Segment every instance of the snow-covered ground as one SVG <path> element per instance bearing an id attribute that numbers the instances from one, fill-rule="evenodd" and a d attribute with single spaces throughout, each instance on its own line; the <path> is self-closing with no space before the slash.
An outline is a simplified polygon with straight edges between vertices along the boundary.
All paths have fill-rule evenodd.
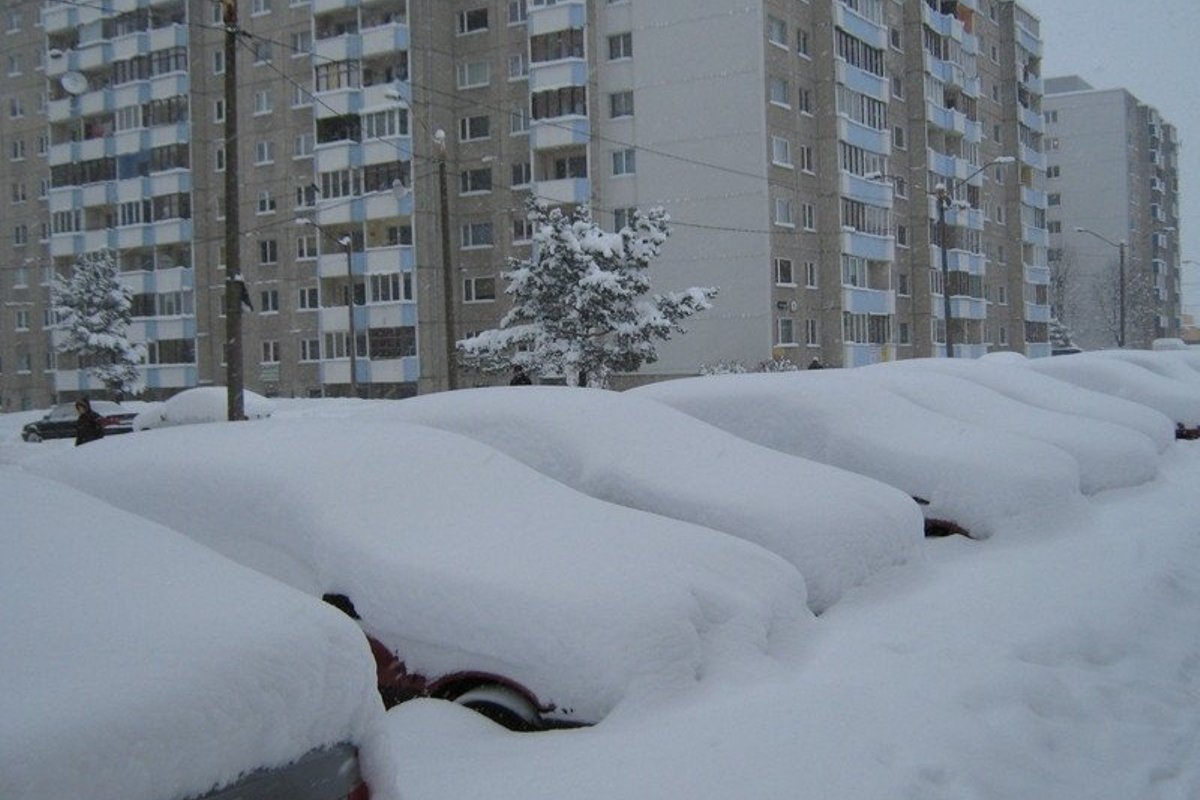
<path id="1" fill-rule="evenodd" d="M 1052 368 L 1012 359 L 986 359 L 979 365 L 1021 369 L 1029 380 L 996 378 L 952 376 L 939 387 L 1018 419 L 1032 421 L 1014 434 L 969 418 L 947 398 L 919 397 L 908 378 L 862 379 L 856 394 L 837 384 L 852 377 L 832 371 L 788 376 L 797 392 L 835 405 L 853 397 L 859 416 L 812 405 L 824 418 L 778 413 L 779 438 L 799 427 L 826 442 L 880 437 L 878 453 L 896 453 L 887 476 L 907 480 L 921 466 L 987 507 L 978 515 L 992 537 L 981 542 L 960 537 L 920 541 L 920 557 L 876 572 L 803 626 L 804 648 L 782 659 L 740 645 L 754 637 L 732 636 L 704 669 L 626 693 L 594 728 L 536 734 L 510 734 L 460 706 L 429 700 L 410 701 L 388 712 L 361 754 L 376 799 L 558 798 L 851 799 L 1063 798 L 1192 800 L 1200 796 L 1200 469 L 1200 442 L 1173 442 L 1166 433 L 1200 396 L 1185 372 L 1097 358 Z M 113 437 L 77 450 L 66 443 L 24 444 L 15 436 L 24 415 L 0 416 L 0 460 L 21 467 L 122 464 L 159 437 L 191 444 L 178 454 L 205 475 L 206 439 L 227 443 L 227 423 Z M 300 423 L 310 434 L 270 439 L 280 474 L 292 475 L 328 434 L 388 416 L 387 402 L 279 401 L 272 419 L 238 424 L 239 439 Z M 267 461 L 248 463 L 239 478 L 261 492 L 261 518 L 282 512 Z M 1032 424 L 1042 416 L 1002 402 L 1015 394 L 1028 407 L 1063 415 L 1077 401 L 1074 424 Z M 759 393 L 762 375 L 692 381 L 700 396 L 743 379 Z M 566 508 L 533 506 L 528 513 L 569 521 L 577 499 Z M 452 479 L 426 481 L 422 489 L 457 499 Z M 579 558 L 610 567 L 615 557 L 594 545 Z M 630 591 L 645 599 L 645 572 L 629 572 Z M 582 608 L 574 601 L 542 612 L 570 617 Z M 166 505 L 132 491 L 121 502 Z M 0 478 L 0 503 L 21 486 Z M 1114 466 L 1113 454 L 1131 447 L 1127 468 Z M 563 642 L 609 633 L 581 628 Z M 1071 384 L 1036 379 L 1060 369 Z M 512 469 L 522 466 L 493 450 L 490 458 Z M 954 458 L 952 470 L 928 457 L 931 452 Z M 902 469 L 905 444 L 921 457 Z M 938 449 L 936 437 L 950 432 L 955 446 Z M 855 465 L 873 466 L 865 444 Z M 606 426 L 594 425 L 590 434 L 603 439 Z M 1002 488 L 1004 506 L 987 489 Z M 1077 431 L 1098 431 L 1092 443 Z"/>

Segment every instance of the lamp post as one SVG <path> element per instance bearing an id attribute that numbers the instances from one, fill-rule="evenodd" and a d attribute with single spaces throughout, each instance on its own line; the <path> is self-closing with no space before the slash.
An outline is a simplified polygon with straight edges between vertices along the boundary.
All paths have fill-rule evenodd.
<path id="1" fill-rule="evenodd" d="M 454 308 L 454 283 L 451 260 L 451 241 L 447 176 L 447 157 L 445 132 L 439 128 L 433 134 L 438 172 L 439 188 L 439 221 L 441 244 L 441 253 L 443 304 L 446 367 L 447 373 L 447 390 L 454 390 L 458 387 L 455 366 L 457 352 L 456 347 Z"/>
<path id="2" fill-rule="evenodd" d="M 359 393 L 357 377 L 357 338 L 354 314 L 354 299 L 355 289 L 352 265 L 352 237 L 344 235 L 334 240 L 343 248 L 346 259 L 347 290 L 346 299 L 348 318 L 349 384 L 351 397 L 358 397 Z M 328 232 L 319 224 L 308 218 L 298 218 L 295 224 L 312 226 L 325 236 L 329 236 Z"/>
<path id="3" fill-rule="evenodd" d="M 1117 248 L 1119 253 L 1118 272 L 1118 317 L 1117 346 L 1122 349 L 1125 345 L 1126 335 L 1126 240 L 1115 242 L 1100 234 L 1090 229 L 1076 226 L 1075 232 L 1088 234 L 1113 247 Z"/>
<path id="4" fill-rule="evenodd" d="M 950 293 L 947 236 L 946 211 L 952 203 L 952 191 L 945 183 L 940 183 L 935 187 L 938 211 L 938 231 L 940 243 L 940 261 L 943 280 L 943 302 L 945 337 L 945 350 L 947 358 L 953 358 L 952 309 Z M 1015 156 L 1000 156 L 986 163 L 958 183 L 964 184 L 993 165 L 1011 163 L 1015 161 Z"/>

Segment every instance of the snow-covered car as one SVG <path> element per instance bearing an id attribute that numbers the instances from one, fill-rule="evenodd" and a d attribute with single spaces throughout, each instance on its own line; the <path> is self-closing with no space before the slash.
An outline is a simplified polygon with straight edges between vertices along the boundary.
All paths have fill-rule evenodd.
<path id="1" fill-rule="evenodd" d="M 53 439 L 74 438 L 76 434 L 76 424 L 78 414 L 73 402 L 56 404 L 42 418 L 24 426 L 21 435 L 25 442 L 40 442 Z M 95 400 L 90 402 L 92 409 L 100 416 L 105 435 L 129 433 L 133 430 L 133 421 L 138 413 L 112 401 Z"/>
<path id="2" fill-rule="evenodd" d="M 376 407 L 364 413 L 387 424 L 406 420 L 468 435 L 573 488 L 603 500 L 699 524 L 760 544 L 796 565 L 806 580 L 810 609 L 820 614 L 849 589 L 882 568 L 916 557 L 924 529 L 919 508 L 902 492 L 860 475 L 756 445 L 648 398 L 604 390 L 556 387 L 499 387 L 417 397 Z"/>
<path id="3" fill-rule="evenodd" d="M 208 386 L 185 390 L 139 413 L 132 421 L 132 429 L 137 431 L 175 426 L 221 422 L 228 420 L 228 402 L 226 386 Z M 273 403 L 268 399 L 249 390 L 243 390 L 243 405 L 246 418 L 251 420 L 268 418 L 273 413 Z"/>
<path id="4" fill-rule="evenodd" d="M 92 800 L 178 800 L 203 797 L 257 800 L 285 797 L 297 800 L 365 800 L 367 793 L 356 754 L 384 713 L 374 688 L 373 661 L 357 627 L 331 608 L 273 580 L 240 566 L 175 532 L 65 486 L 10 466 L 0 470 L 0 552 L 0 676 L 0 796 L 6 800 L 83 797 Z"/>
<path id="5" fill-rule="evenodd" d="M 1188 373 L 1178 371 L 1191 369 L 1195 355 L 1187 351 L 1095 351 L 1064 359 L 1029 359 L 1025 366 L 1041 373 L 1075 385 L 1129 400 L 1160 411 L 1175 423 L 1178 438 L 1193 438 L 1200 433 L 1200 390 Z"/>
<path id="6" fill-rule="evenodd" d="M 172 428 L 136 438 L 98 459 L 85 452 L 34 454 L 23 465 L 186 534 L 236 560 L 356 615 L 376 651 L 380 688 L 390 701 L 421 695 L 458 701 L 523 726 L 541 727 L 598 721 L 623 700 L 634 703 L 708 675 L 743 673 L 796 653 L 812 623 L 802 576 L 790 563 L 758 546 L 702 527 L 604 502 L 585 496 L 476 441 L 434 428 L 364 419 L 311 418 Z"/>
<path id="7" fill-rule="evenodd" d="M 868 377 L 866 369 L 713 376 L 656 383 L 631 391 L 665 403 L 758 444 L 863 474 L 902 490 L 922 504 L 928 534 L 963 533 L 982 538 L 994 533 L 1000 520 L 1039 513 L 1082 499 L 1080 466 L 1075 457 L 1056 446 L 1029 437 L 951 417 L 920 404 Z"/>

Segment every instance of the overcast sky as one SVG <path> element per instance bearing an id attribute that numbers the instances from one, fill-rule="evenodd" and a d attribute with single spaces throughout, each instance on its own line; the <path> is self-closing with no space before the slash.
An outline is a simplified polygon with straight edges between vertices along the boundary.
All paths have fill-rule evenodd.
<path id="1" fill-rule="evenodd" d="M 1077 73 L 1097 89 L 1126 88 L 1143 102 L 1156 107 L 1167 121 L 1177 126 L 1182 144 L 1180 173 L 1182 258 L 1200 261 L 1200 91 L 1196 91 L 1200 68 L 1200 0 L 1141 0 L 1135 3 L 1128 0 L 1021 0 L 1021 4 L 1041 18 L 1044 47 L 1043 75 L 1049 77 Z M 1184 266 L 1184 280 L 1190 292 L 1189 303 L 1200 306 L 1200 266 Z"/>

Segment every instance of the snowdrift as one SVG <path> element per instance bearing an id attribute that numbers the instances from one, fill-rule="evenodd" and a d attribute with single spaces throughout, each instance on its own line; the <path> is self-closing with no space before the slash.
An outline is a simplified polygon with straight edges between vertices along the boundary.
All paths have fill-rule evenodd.
<path id="1" fill-rule="evenodd" d="M 488 445 L 573 488 L 602 500 L 708 526 L 756 543 L 786 558 L 801 571 L 807 584 L 809 606 L 819 614 L 847 590 L 883 567 L 914 558 L 923 535 L 922 517 L 914 502 L 900 491 L 859 475 L 756 445 L 647 398 L 609 391 L 558 387 L 500 387 L 424 396 L 374 408 L 370 413 L 384 425 L 396 420 L 423 424 L 460 433 Z"/>
<path id="2" fill-rule="evenodd" d="M 334 609 L 230 561 L 172 531 L 56 483 L 8 468 L 0 472 L 0 505 L 5 510 L 0 532 L 0 584 L 4 591 L 4 613 L 0 615 L 0 672 L 7 686 L 0 694 L 0 797 L 10 800 L 85 798 L 92 800 L 153 800 L 197 796 L 259 767 L 281 767 L 315 748 L 342 742 L 361 742 L 382 716 L 371 655 L 358 627 Z M 107 449 L 98 443 L 66 453 Z M 98 472 L 106 467 L 86 458 Z"/>
<path id="3" fill-rule="evenodd" d="M 516 681 L 553 709 L 549 719 L 597 721 L 625 697 L 674 692 L 734 663 L 737 674 L 768 668 L 799 645 L 813 616 L 806 606 L 803 579 L 792 565 L 761 548 L 705 528 L 595 500 L 565 487 L 497 451 L 453 433 L 385 420 L 331 420 L 315 419 L 195 426 L 127 436 L 28 460 L 27 466 L 153 520 L 161 522 L 245 564 L 315 596 L 337 592 L 351 598 L 368 633 L 401 656 L 408 670 L 432 679 L 462 671 L 486 672 Z"/>

